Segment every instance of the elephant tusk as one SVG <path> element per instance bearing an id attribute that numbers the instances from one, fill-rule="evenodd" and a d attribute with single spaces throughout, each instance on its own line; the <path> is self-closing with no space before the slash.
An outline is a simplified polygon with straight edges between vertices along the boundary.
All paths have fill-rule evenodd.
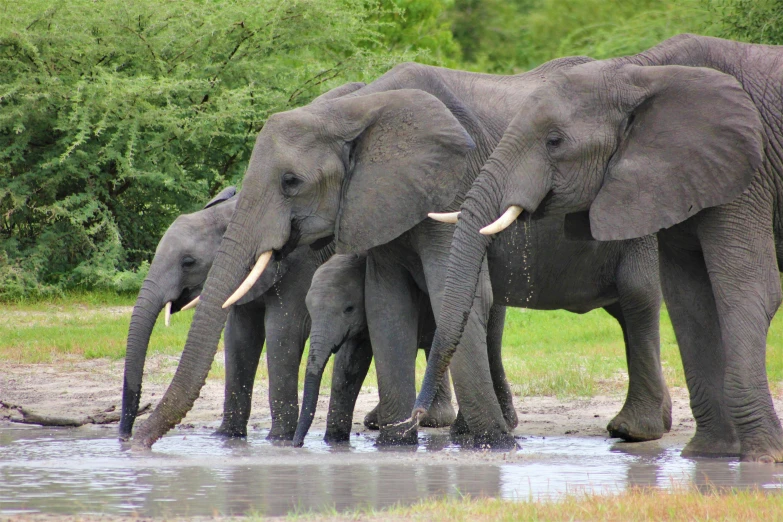
<path id="1" fill-rule="evenodd" d="M 200 296 L 198 296 L 181 308 L 180 311 L 185 311 L 195 307 L 199 302 L 200 300 Z"/>
<path id="2" fill-rule="evenodd" d="M 166 327 L 170 326 L 171 311 L 172 303 L 171 301 L 170 301 L 166 303 L 165 308 L 165 325 Z"/>
<path id="3" fill-rule="evenodd" d="M 523 211 L 523 208 L 517 205 L 510 205 L 502 216 L 492 223 L 486 226 L 480 230 L 480 233 L 484 235 L 492 235 L 501 232 L 514 222 Z"/>
<path id="4" fill-rule="evenodd" d="M 222 306 L 223 309 L 227 308 L 235 303 L 243 297 L 248 292 L 261 276 L 268 263 L 272 256 L 273 252 L 270 250 L 261 254 L 253 268 L 245 280 L 226 302 Z"/>
<path id="5" fill-rule="evenodd" d="M 428 213 L 428 217 L 434 220 L 445 223 L 453 224 L 457 223 L 460 213 L 458 210 L 457 212 L 441 213 Z"/>

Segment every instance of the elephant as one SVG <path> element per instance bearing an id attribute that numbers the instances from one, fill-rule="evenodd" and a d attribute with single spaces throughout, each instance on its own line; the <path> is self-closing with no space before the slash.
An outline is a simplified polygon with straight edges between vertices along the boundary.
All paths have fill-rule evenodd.
<path id="1" fill-rule="evenodd" d="M 133 438 L 137 449 L 148 448 L 182 418 L 191 407 L 207 374 L 229 306 L 253 284 L 271 258 L 281 259 L 297 245 L 317 244 L 335 238 L 338 253 L 368 252 L 365 285 L 365 309 L 379 383 L 380 407 L 379 444 L 417 444 L 416 425 L 410 414 L 415 401 L 415 365 L 419 291 L 427 295 L 435 317 L 439 317 L 454 226 L 426 219 L 430 210 L 456 210 L 520 104 L 552 75 L 591 60 L 587 58 L 566 58 L 517 76 L 499 76 L 465 72 L 416 64 L 400 64 L 366 86 L 345 96 L 272 115 L 258 135 L 237 208 L 224 236 L 193 321 L 178 370 L 163 400 Z M 461 413 L 476 445 L 515 447 L 512 431 L 517 420 L 499 352 L 488 348 L 488 334 L 502 318 L 492 303 L 492 291 L 485 263 L 472 307 L 468 307 L 461 347 L 449 368 Z M 663 415 L 660 407 L 646 418 Z M 656 367 L 654 356 L 647 367 Z"/>
<path id="2" fill-rule="evenodd" d="M 685 34 L 675 37 L 637 55 L 592 62 L 562 70 L 527 96 L 463 201 L 447 270 L 445 298 L 416 411 L 423 413 L 452 351 L 459 343 L 462 312 L 471 309 L 474 287 L 480 283 L 481 259 L 492 239 L 478 230 L 502 215 L 500 224 L 481 231 L 495 233 L 520 217 L 526 223 L 560 214 L 567 235 L 604 241 L 625 240 L 657 233 L 661 285 L 681 354 L 697 431 L 682 452 L 687 455 L 739 456 L 742 461 L 783 462 L 783 432 L 770 395 L 765 360 L 767 330 L 782 298 L 776 246 L 783 236 L 783 161 L 783 88 L 783 48 Z"/>
<path id="3" fill-rule="evenodd" d="M 305 342 L 309 334 L 310 322 L 304 300 L 315 269 L 332 254 L 329 248 L 317 252 L 305 247 L 295 251 L 257 282 L 249 293 L 230 310 L 225 331 L 225 360 L 226 376 L 223 420 L 216 434 L 232 437 L 246 436 L 254 379 L 265 339 L 267 344 L 270 387 L 269 394 L 272 424 L 268 440 L 292 440 L 298 414 L 297 376 Z M 128 440 L 138 411 L 144 363 L 151 332 L 160 311 L 165 307 L 167 325 L 171 313 L 176 313 L 197 299 L 212 264 L 223 234 L 236 207 L 237 200 L 235 187 L 228 187 L 198 212 L 179 216 L 169 228 L 160 241 L 134 308 L 128 335 L 123 390 L 123 404 L 119 431 L 121 440 Z"/>
<path id="4" fill-rule="evenodd" d="M 356 397 L 367 373 L 372 357 L 372 351 L 364 305 L 364 290 L 367 253 L 335 255 L 316 270 L 306 297 L 306 303 L 312 322 L 309 353 L 300 416 L 293 442 L 293 446 L 301 446 L 314 418 L 323 373 L 330 356 L 336 353 L 335 368 L 346 368 L 346 361 L 357 361 L 352 370 L 339 372 L 350 377 L 347 384 L 333 384 L 328 417 L 327 433 L 344 431 L 332 428 L 332 423 L 341 419 L 351 421 Z M 445 374 L 428 415 L 419 424 L 426 427 L 440 427 L 452 425 L 456 417 L 452 404 L 448 374 Z M 418 337 L 418 346 L 428 350 L 435 330 L 435 320 L 428 302 L 419 306 Z M 364 425 L 371 429 L 378 429 L 378 413 L 376 408 L 365 417 Z M 339 390 L 355 385 L 356 391 L 348 395 L 352 400 L 335 400 L 335 387 Z M 334 411 L 339 406 L 351 406 L 346 411 Z"/>

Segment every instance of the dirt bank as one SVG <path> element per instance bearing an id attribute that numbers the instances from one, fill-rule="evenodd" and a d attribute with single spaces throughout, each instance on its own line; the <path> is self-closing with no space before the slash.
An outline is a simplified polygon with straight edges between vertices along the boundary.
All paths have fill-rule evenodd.
<path id="1" fill-rule="evenodd" d="M 0 400 L 22 406 L 38 414 L 74 417 L 80 417 L 121 405 L 123 362 L 104 359 L 86 360 L 79 358 L 63 358 L 52 364 L 22 364 L 0 363 Z M 520 435 L 546 436 L 550 435 L 606 436 L 605 425 L 621 408 L 624 396 L 619 395 L 571 399 L 560 399 L 553 397 L 517 397 L 515 403 L 520 422 L 516 432 Z M 218 379 L 209 379 L 194 407 L 183 422 L 183 427 L 217 427 L 221 419 L 223 399 L 223 381 Z M 151 402 L 155 405 L 165 391 L 177 362 L 177 357 L 158 355 L 148 358 L 146 367 L 142 403 Z M 694 426 L 685 389 L 672 389 L 674 407 L 672 432 L 664 438 L 680 444 L 693 434 Z M 250 429 L 257 430 L 269 429 L 271 423 L 266 382 L 256 382 L 254 393 Z M 365 431 L 361 421 L 377 402 L 377 389 L 365 387 L 359 397 L 354 419 L 355 432 Z M 313 428 L 324 430 L 328 396 L 322 394 Z M 0 414 L 9 415 L 9 410 L 0 410 Z"/>

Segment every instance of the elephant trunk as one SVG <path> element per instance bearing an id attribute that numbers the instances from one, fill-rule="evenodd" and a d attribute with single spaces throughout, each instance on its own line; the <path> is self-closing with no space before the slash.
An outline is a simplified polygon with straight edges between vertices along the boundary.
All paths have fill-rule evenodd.
<path id="1" fill-rule="evenodd" d="M 130 439 L 134 422 L 138 412 L 141 393 L 144 366 L 151 333 L 158 316 L 164 305 L 160 291 L 152 278 L 148 277 L 144 282 L 137 298 L 133 311 L 127 339 L 122 400 L 122 409 L 119 430 L 119 440 L 126 440 Z"/>
<path id="2" fill-rule="evenodd" d="M 150 417 L 138 429 L 133 441 L 135 448 L 148 448 L 181 420 L 192 407 L 205 382 L 216 352 L 220 336 L 227 318 L 228 310 L 222 308 L 223 304 L 245 277 L 248 268 L 255 260 L 259 226 L 249 210 L 256 204 L 241 198 L 234 216 L 225 233 L 201 295 L 178 367 L 170 386 Z"/>
<path id="3" fill-rule="evenodd" d="M 473 304 L 483 260 L 487 249 L 491 241 L 491 237 L 479 233 L 480 229 L 497 218 L 499 214 L 501 201 L 499 195 L 503 193 L 493 177 L 482 174 L 475 182 L 462 205 L 452 242 L 442 304 L 422 386 L 414 407 L 413 417 L 422 416 L 427 413 L 435 397 L 439 384 L 441 383 L 459 343 Z"/>
<path id="4" fill-rule="evenodd" d="M 310 428 L 316 411 L 322 377 L 331 353 L 325 342 L 320 340 L 317 335 L 311 337 L 310 350 L 307 364 L 301 412 L 293 440 L 293 446 L 300 447 L 303 445 L 304 439 Z"/>

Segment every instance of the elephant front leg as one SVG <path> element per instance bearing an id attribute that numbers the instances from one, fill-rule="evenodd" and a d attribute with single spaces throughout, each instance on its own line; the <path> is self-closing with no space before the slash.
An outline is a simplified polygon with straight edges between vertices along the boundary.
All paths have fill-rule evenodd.
<path id="1" fill-rule="evenodd" d="M 230 437 L 245 437 L 247 433 L 247 425 L 251 410 L 253 385 L 264 342 L 264 308 L 262 304 L 250 303 L 246 305 L 233 307 L 228 316 L 224 336 L 225 374 L 225 393 L 222 423 L 215 434 Z"/>
<path id="2" fill-rule="evenodd" d="M 355 404 L 372 360 L 372 349 L 369 340 L 362 340 L 358 342 L 341 348 L 335 357 L 332 378 L 331 393 L 327 418 L 327 426 L 324 440 L 329 443 L 340 442 L 345 442 L 349 440 Z"/>
<path id="3" fill-rule="evenodd" d="M 696 422 L 696 433 L 681 453 L 687 456 L 705 456 L 718 457 L 739 455 L 739 441 L 723 395 L 723 386 L 725 370 L 725 358 L 720 331 L 720 324 L 710 281 L 702 253 L 675 229 L 659 232 L 659 259 L 662 290 L 679 348 L 690 398 L 690 406 Z"/>
<path id="4" fill-rule="evenodd" d="M 365 308 L 375 362 L 379 389 L 379 429 L 378 444 L 387 445 L 418 444 L 418 436 L 416 426 L 410 419 L 415 397 L 415 363 L 417 351 L 418 313 L 416 294 L 418 290 L 403 267 L 389 260 L 378 259 L 371 254 L 368 258 L 365 282 Z"/>
<path id="5" fill-rule="evenodd" d="M 660 356 L 660 312 L 661 294 L 656 242 L 652 236 L 628 242 L 623 258 L 617 268 L 615 279 L 620 300 L 604 309 L 618 320 L 623 331 L 629 380 L 627 396 L 622 409 L 607 427 L 612 437 L 618 437 L 630 442 L 635 442 L 659 439 L 670 430 L 672 422 L 672 404 L 662 371 Z"/>
<path id="6" fill-rule="evenodd" d="M 295 433 L 299 415 L 298 392 L 298 374 L 305 343 L 309 333 L 308 322 L 306 317 L 281 309 L 268 312 L 266 321 L 267 343 L 267 360 L 269 379 L 269 402 L 272 425 L 266 440 L 279 441 L 291 441 Z"/>
<path id="7" fill-rule="evenodd" d="M 502 339 L 505 321 L 505 306 L 493 305 L 490 310 L 487 326 L 487 349 L 489 366 L 494 389 L 509 430 L 512 430 L 518 426 L 518 417 L 513 402 L 513 395 L 506 376 L 502 360 Z"/>
<path id="8" fill-rule="evenodd" d="M 730 207 L 712 209 L 710 221 L 700 234 L 720 321 L 721 333 L 726 358 L 723 388 L 727 406 L 740 441 L 740 456 L 743 461 L 783 462 L 783 431 L 772 401 L 766 370 L 766 342 L 770 322 L 781 302 L 781 289 L 771 224 L 762 219 L 737 219 Z M 747 193 L 740 199 L 751 199 Z"/>

